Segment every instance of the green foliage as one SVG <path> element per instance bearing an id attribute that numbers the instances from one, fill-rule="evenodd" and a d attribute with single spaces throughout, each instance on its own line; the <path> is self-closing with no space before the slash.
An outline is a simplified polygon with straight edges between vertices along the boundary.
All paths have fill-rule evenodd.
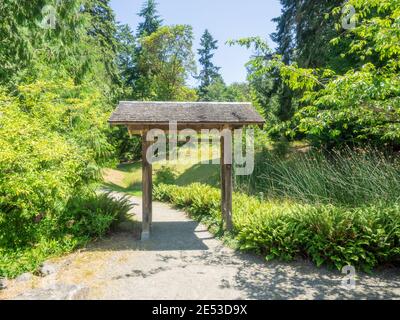
<path id="1" fill-rule="evenodd" d="M 249 79 L 254 99 L 264 110 L 267 121 L 267 129 L 271 137 L 276 138 L 282 136 L 292 139 L 307 139 L 316 146 L 329 148 L 373 144 L 382 148 L 398 149 L 400 145 L 399 123 L 400 97 L 399 68 L 400 41 L 399 26 L 399 0 L 378 1 L 372 0 L 353 0 L 345 5 L 355 7 L 356 14 L 351 20 L 356 23 L 354 28 L 342 31 L 342 22 L 347 18 L 341 7 L 341 1 L 334 2 L 296 1 L 281 1 L 284 7 L 282 15 L 278 20 L 278 30 L 272 37 L 280 45 L 274 54 L 260 38 L 249 38 L 229 42 L 254 49 L 254 54 L 248 65 Z M 305 13 L 313 11 L 312 15 Z"/>
<path id="2" fill-rule="evenodd" d="M 266 119 L 266 128 L 268 131 L 272 127 L 290 119 L 298 106 L 293 101 L 293 93 L 289 90 L 288 86 L 284 84 L 279 73 L 279 69 L 271 67 L 269 63 L 273 56 L 273 54 L 266 41 L 258 37 L 252 37 L 228 42 L 231 45 L 239 45 L 253 50 L 253 54 L 250 60 L 246 65 L 248 73 L 248 79 L 250 87 L 250 93 L 251 99 L 261 110 Z M 268 64 L 269 68 L 264 67 Z"/>
<path id="3" fill-rule="evenodd" d="M 117 52 L 117 40 L 116 36 L 117 30 L 114 13 L 109 4 L 110 0 L 86 0 L 84 7 L 83 13 L 86 13 L 89 17 L 89 25 L 87 29 L 87 33 L 93 43 L 92 46 L 98 49 L 97 59 L 104 67 L 104 71 L 110 80 L 112 85 L 119 86 L 119 82 L 120 80 L 115 59 Z"/>
<path id="4" fill-rule="evenodd" d="M 291 199 L 298 202 L 311 203 L 331 203 L 349 206 L 357 206 L 361 204 L 374 203 L 379 201 L 396 202 L 400 199 L 400 163 L 396 157 L 386 155 L 374 150 L 355 152 L 349 150 L 345 151 L 335 151 L 327 153 L 316 151 L 305 153 L 297 152 L 284 156 L 268 151 L 257 153 L 255 171 L 249 176 L 237 177 L 236 181 L 238 189 L 255 194 L 262 192 L 266 197 Z"/>
<path id="5" fill-rule="evenodd" d="M 132 207 L 132 205 L 128 198 L 115 199 L 110 194 L 99 194 L 101 195 L 77 196 L 73 197 L 65 209 L 66 213 L 61 216 L 58 224 L 67 226 L 66 233 L 79 237 L 85 237 L 96 238 L 101 237 L 106 234 L 113 222 L 117 221 L 125 216 Z"/>
<path id="6" fill-rule="evenodd" d="M 114 146 L 116 151 L 116 155 L 117 159 L 121 162 L 125 162 L 139 160 L 141 156 L 142 145 L 141 138 L 137 136 L 130 136 L 127 128 L 122 126 L 114 127 L 113 126 L 109 139 L 110 144 Z"/>
<path id="7" fill-rule="evenodd" d="M 91 193 L 84 192 L 79 195 L 72 197 L 65 208 L 58 215 L 54 214 L 42 217 L 42 220 L 36 220 L 34 229 L 37 238 L 35 241 L 31 237 L 31 243 L 24 246 L 10 247 L 12 248 L 0 246 L 0 277 L 14 277 L 24 272 L 29 272 L 37 270 L 41 263 L 50 257 L 70 252 L 76 248 L 86 244 L 90 239 L 104 236 L 114 221 L 127 214 L 131 207 L 130 201 L 124 198 L 118 200 L 107 194 L 96 195 Z M 0 230 L 1 234 L 9 232 L 12 226 L 8 225 L 0 225 Z"/>
<path id="8" fill-rule="evenodd" d="M 129 98 L 137 100 L 174 101 L 193 101 L 197 100 L 196 90 L 186 87 L 187 77 L 195 73 L 194 55 L 192 51 L 193 37 L 192 27 L 186 25 L 162 26 L 162 20 L 157 14 L 157 2 L 148 0 L 139 15 L 144 21 L 140 23 L 135 37 L 127 25 L 119 26 L 117 34 L 118 43 L 118 63 L 124 84 L 124 99 Z"/>
<path id="9" fill-rule="evenodd" d="M 303 106 L 294 117 L 292 121 L 287 123 L 281 128 L 288 136 L 293 137 L 304 135 L 316 145 L 324 145 L 328 147 L 346 145 L 361 145 L 367 143 L 383 146 L 398 148 L 400 141 L 399 121 L 400 117 L 400 103 L 399 98 L 400 84 L 397 72 L 389 69 L 379 70 L 370 64 L 357 71 L 350 71 L 344 75 L 336 77 L 329 82 L 320 91 L 305 91 L 302 100 Z M 299 84 L 289 82 L 292 85 L 299 86 Z"/>
<path id="10" fill-rule="evenodd" d="M 61 212 L 71 195 L 82 187 L 100 178 L 100 168 L 110 160 L 113 148 L 108 143 L 105 134 L 107 130 L 106 120 L 108 115 L 102 110 L 104 101 L 99 93 L 72 84 L 71 81 L 59 79 L 51 82 L 41 81 L 19 86 L 17 98 L 8 94 L 4 90 L 0 95 L 0 201 L 1 205 L 0 224 L 9 231 L 0 234 L 1 244 L 6 246 L 21 245 L 31 240 L 30 235 L 36 220 L 48 215 L 55 215 Z"/>
<path id="11" fill-rule="evenodd" d="M 192 27 L 185 25 L 178 25 L 170 27 L 166 26 L 160 28 L 155 32 L 148 36 L 140 38 L 141 49 L 141 53 L 138 58 L 138 69 L 142 76 L 137 80 L 135 89 L 140 99 L 162 101 L 183 101 L 187 100 L 192 101 L 197 98 L 194 90 L 190 89 L 185 86 L 185 81 L 189 74 L 195 72 L 195 67 L 194 56 L 192 51 L 193 37 Z"/>
<path id="12" fill-rule="evenodd" d="M 139 14 L 137 15 L 145 20 L 139 24 L 137 31 L 137 37 L 140 38 L 144 36 L 148 36 L 157 31 L 161 26 L 163 21 L 157 13 L 157 3 L 153 0 L 146 0 Z"/>
<path id="13" fill-rule="evenodd" d="M 37 270 L 44 261 L 50 257 L 58 256 L 62 254 L 71 252 L 78 247 L 86 243 L 86 239 L 74 239 L 66 235 L 64 238 L 58 239 L 44 239 L 37 243 L 31 247 L 4 248 L 0 247 L 0 276 L 2 277 L 13 278 L 25 272 L 29 272 Z"/>
<path id="14" fill-rule="evenodd" d="M 218 220 L 221 216 L 219 211 L 220 203 L 220 192 L 212 187 L 196 183 L 186 187 L 181 187 L 173 185 L 162 184 L 156 185 L 153 191 L 153 196 L 158 200 L 172 203 L 178 207 L 187 209 L 194 217 L 201 219 L 205 216 L 210 216 Z"/>
<path id="15" fill-rule="evenodd" d="M 199 98 L 203 101 L 217 101 L 224 102 L 228 101 L 233 102 L 247 102 L 252 100 L 252 98 L 249 85 L 246 83 L 234 83 L 228 86 L 221 80 L 215 80 L 214 82 L 204 89 L 204 94 Z"/>
<path id="16" fill-rule="evenodd" d="M 20 83 L 29 82 L 39 78 L 43 67 L 48 70 L 53 69 L 53 73 L 61 73 L 71 79 L 77 84 L 90 81 L 104 92 L 104 96 L 112 100 L 118 92 L 119 80 L 114 62 L 115 58 L 115 47 L 113 19 L 113 15 L 106 0 L 76 0 L 55 2 L 51 0 L 37 0 L 25 2 L 11 0 L 0 2 L 0 34 L 2 41 L 0 48 L 0 84 L 12 88 Z M 54 25 L 48 25 L 49 16 L 54 21 Z"/>
<path id="17" fill-rule="evenodd" d="M 46 6 L 50 5 L 54 7 L 55 3 L 51 0 L 34 0 L 27 2 L 23 2 L 15 0 L 9 0 L 0 2 L 0 37 L 2 41 L 0 48 L 0 84 L 5 84 L 13 78 L 20 72 L 29 68 L 32 63 L 40 56 L 46 57 L 47 61 L 55 63 L 65 62 L 73 64 L 71 58 L 78 52 L 82 53 L 82 49 L 87 47 L 80 46 L 82 39 L 86 37 L 84 27 L 87 22 L 85 14 L 79 14 L 80 6 L 84 2 L 79 0 L 61 1 L 56 5 L 56 23 L 53 29 L 44 27 L 43 29 L 42 25 L 47 25 L 45 18 L 49 13 L 49 10 L 45 10 Z M 83 63 L 78 64 L 75 58 L 75 70 L 83 68 Z M 85 57 L 83 53 L 81 57 Z"/>
<path id="18" fill-rule="evenodd" d="M 155 176 L 155 182 L 154 180 L 155 185 L 162 184 L 174 184 L 177 178 L 177 173 L 171 168 L 166 166 L 162 166 L 159 170 L 156 171 Z"/>
<path id="19" fill-rule="evenodd" d="M 241 249 L 254 251 L 265 256 L 268 260 L 276 258 L 289 261 L 300 255 L 309 257 L 317 266 L 325 265 L 333 266 L 340 270 L 344 265 L 352 265 L 362 269 L 368 271 L 380 264 L 399 261 L 400 257 L 399 243 L 400 239 L 400 207 L 396 204 L 378 203 L 358 208 L 349 208 L 327 204 L 314 206 L 278 200 L 261 201 L 253 197 L 235 193 L 233 197 L 233 209 L 234 237 L 238 239 Z M 155 198 L 161 201 L 169 201 L 179 207 L 187 210 L 191 215 L 199 220 L 205 220 L 214 224 L 219 224 L 221 219 L 220 208 L 220 191 L 205 185 L 195 184 L 187 187 L 181 187 L 166 185 L 157 185 L 154 191 Z"/>
<path id="20" fill-rule="evenodd" d="M 365 271 L 369 271 L 379 264 L 399 261 L 399 205 L 377 204 L 365 207 L 350 209 L 329 205 L 313 206 L 304 206 L 292 205 L 283 211 L 273 207 L 273 211 L 266 209 L 262 215 L 256 216 L 239 232 L 239 238 L 243 249 L 255 250 L 263 254 L 269 259 L 278 258 L 286 260 L 291 260 L 297 255 L 307 256 L 318 266 L 325 264 L 340 269 L 346 265 L 352 265 L 361 268 Z"/>
<path id="21" fill-rule="evenodd" d="M 328 66 L 334 70 L 345 70 L 353 62 L 340 58 L 341 49 L 327 45 L 339 33 L 335 28 L 336 17 L 328 15 L 334 8 L 342 4 L 342 0 L 328 1 L 321 1 L 307 0 L 303 1 L 293 0 L 281 0 L 282 11 L 281 16 L 273 20 L 277 23 L 276 32 L 270 36 L 276 42 L 277 48 L 274 52 L 269 48 L 266 41 L 256 37 L 244 39 L 230 43 L 235 43 L 248 48 L 254 48 L 254 53 L 247 65 L 249 82 L 251 86 L 253 100 L 263 109 L 267 122 L 266 128 L 272 138 L 280 138 L 280 131 L 275 129 L 285 122 L 291 120 L 298 109 L 298 100 L 299 94 L 285 82 L 278 66 L 271 64 L 274 54 L 280 55 L 282 60 L 286 64 L 294 63 L 301 68 L 319 68 Z M 265 68 L 266 64 L 270 68 Z M 273 127 L 275 130 L 270 131 Z"/>
<path id="22" fill-rule="evenodd" d="M 399 44 L 400 40 L 398 21 L 400 14 L 398 1 L 377 1 L 349 1 L 357 10 L 357 26 L 333 42 L 347 45 L 344 55 L 359 57 L 360 67 L 351 69 L 343 75 L 336 75 L 327 69 L 319 78 L 323 79 L 324 85 L 319 85 L 323 80 L 315 80 L 315 87 L 319 86 L 320 90 L 316 91 L 306 87 L 301 100 L 303 107 L 286 128 L 289 135 L 305 134 L 316 143 L 322 143 L 326 145 L 357 144 L 368 142 L 397 148 L 400 144 L 399 124 L 400 114 L 400 84 L 398 75 L 400 50 Z M 292 87 L 301 87 L 304 82 L 304 78 L 294 79 L 284 76 L 288 84 Z"/>
<path id="23" fill-rule="evenodd" d="M 116 37 L 117 41 L 117 63 L 123 83 L 126 87 L 123 95 L 127 98 L 133 96 L 133 88 L 137 75 L 136 65 L 137 57 L 137 50 L 136 45 L 135 38 L 131 29 L 129 25 L 123 24 L 124 25 L 118 24 L 117 29 Z"/>
<path id="24" fill-rule="evenodd" d="M 213 51 L 218 49 L 217 45 L 218 41 L 214 39 L 208 30 L 206 29 L 201 38 L 200 43 L 201 48 L 197 50 L 200 57 L 199 61 L 202 68 L 197 78 L 201 82 L 198 90 L 199 94 L 200 101 L 213 101 L 208 99 L 209 87 L 216 82 L 220 82 L 223 83 L 221 75 L 219 73 L 220 68 L 215 66 L 212 61 L 214 55 Z"/>
<path id="25" fill-rule="evenodd" d="M 109 129 L 107 123 L 114 99 L 119 91 L 119 76 L 115 66 L 116 57 L 115 20 L 107 0 L 87 0 L 55 1 L 38 0 L 27 2 L 9 0 L 0 2 L 0 33 L 2 41 L 0 49 L 0 276 L 14 276 L 21 272 L 34 269 L 48 256 L 71 250 L 92 237 L 104 234 L 119 206 L 124 211 L 122 204 L 112 205 L 114 200 L 91 196 L 86 193 L 101 179 L 100 169 L 114 159 L 114 148 L 109 142 Z M 79 204 L 87 211 L 80 213 L 71 204 L 77 193 L 83 198 Z M 63 223 L 67 217 L 73 217 L 76 222 L 73 230 Z M 86 206 L 83 199 L 92 203 Z M 49 18 L 53 25 L 48 24 Z"/>
<path id="26" fill-rule="evenodd" d="M 301 67 L 308 68 L 317 68 L 338 63 L 338 53 L 336 48 L 325 45 L 333 38 L 336 37 L 338 32 L 335 28 L 336 19 L 330 13 L 335 8 L 343 4 L 342 0 L 319 1 L 309 0 L 281 0 L 282 10 L 281 16 L 273 20 L 277 23 L 276 32 L 271 35 L 272 39 L 278 44 L 277 53 L 283 56 L 283 62 L 288 63 L 296 61 Z"/>

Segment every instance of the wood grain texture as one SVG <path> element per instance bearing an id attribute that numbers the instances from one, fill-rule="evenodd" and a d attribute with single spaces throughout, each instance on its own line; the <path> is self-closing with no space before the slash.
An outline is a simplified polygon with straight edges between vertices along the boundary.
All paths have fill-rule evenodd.
<path id="1" fill-rule="evenodd" d="M 228 231 L 231 231 L 233 227 L 232 216 L 232 195 L 233 189 L 232 166 L 232 146 L 233 144 L 232 137 L 221 135 L 221 210 L 223 219 L 224 229 Z M 229 128 L 225 127 L 224 130 L 229 130 Z"/>
<path id="2" fill-rule="evenodd" d="M 145 232 L 149 233 L 151 231 L 152 217 L 152 166 L 149 162 L 146 156 L 147 151 L 150 147 L 151 143 L 146 138 L 147 132 L 143 132 L 142 139 L 142 192 L 142 201 L 143 205 L 142 218 L 142 233 Z"/>

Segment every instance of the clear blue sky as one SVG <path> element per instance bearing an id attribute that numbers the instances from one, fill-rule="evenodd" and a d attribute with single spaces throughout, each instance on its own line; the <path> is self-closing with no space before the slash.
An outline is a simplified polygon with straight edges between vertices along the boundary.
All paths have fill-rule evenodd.
<path id="1" fill-rule="evenodd" d="M 260 36 L 268 40 L 270 46 L 275 47 L 269 36 L 275 29 L 275 24 L 270 20 L 280 15 L 281 6 L 278 0 L 158 0 L 159 14 L 163 17 L 165 25 L 182 24 L 188 24 L 193 27 L 195 38 L 194 50 L 197 54 L 200 38 L 206 27 L 219 42 L 219 49 L 216 53 L 214 59 L 215 64 L 220 67 L 224 80 L 228 83 L 245 81 L 246 75 L 245 63 L 250 59 L 251 51 L 236 46 L 232 47 L 225 45 L 226 40 L 252 36 Z M 115 12 L 118 21 L 129 24 L 135 30 L 140 20 L 137 14 L 142 6 L 144 0 L 111 0 L 111 5 Z M 190 84 L 194 85 L 195 81 L 191 79 Z"/>

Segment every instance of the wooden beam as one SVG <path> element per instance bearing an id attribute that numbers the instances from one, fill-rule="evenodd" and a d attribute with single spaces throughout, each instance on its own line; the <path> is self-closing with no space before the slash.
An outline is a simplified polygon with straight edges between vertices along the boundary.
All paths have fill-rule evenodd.
<path id="1" fill-rule="evenodd" d="M 149 162 L 146 156 L 147 152 L 151 145 L 151 142 L 146 139 L 147 131 L 142 132 L 142 230 L 141 239 L 145 240 L 149 239 L 150 235 L 152 220 L 152 166 Z"/>
<path id="2" fill-rule="evenodd" d="M 165 131 L 165 133 L 169 133 L 169 123 L 150 123 L 146 124 L 132 123 L 122 123 L 127 126 L 130 133 L 134 135 L 140 134 L 143 130 L 158 129 Z M 190 129 L 195 131 L 201 134 L 201 130 L 214 130 L 212 129 L 222 130 L 226 125 L 219 123 L 177 123 L 177 130 L 179 131 L 185 129 Z M 238 129 L 243 128 L 246 124 L 233 124 L 229 126 L 233 129 Z"/>
<path id="3" fill-rule="evenodd" d="M 221 208 L 223 220 L 224 228 L 229 231 L 231 231 L 233 227 L 232 218 L 232 192 L 233 188 L 232 171 L 232 140 L 233 138 L 231 129 L 229 127 L 229 131 L 225 131 L 231 133 L 230 137 L 224 135 L 224 133 L 221 134 Z"/>

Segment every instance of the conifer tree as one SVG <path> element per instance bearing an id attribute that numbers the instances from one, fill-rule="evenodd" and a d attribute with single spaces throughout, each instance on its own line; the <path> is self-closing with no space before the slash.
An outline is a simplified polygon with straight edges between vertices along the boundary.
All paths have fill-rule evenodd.
<path id="1" fill-rule="evenodd" d="M 158 14 L 157 7 L 158 3 L 153 0 L 147 0 L 144 4 L 141 10 L 138 15 L 145 20 L 140 23 L 137 29 L 137 38 L 150 35 L 158 30 L 161 25 L 163 21 Z"/>
<path id="2" fill-rule="evenodd" d="M 212 59 L 214 56 L 214 51 L 218 49 L 217 45 L 218 41 L 214 39 L 208 30 L 205 30 L 200 42 L 201 48 L 197 51 L 200 56 L 199 62 L 202 68 L 198 77 L 197 77 L 199 81 L 200 79 L 199 94 L 201 100 L 207 95 L 208 87 L 212 84 L 217 81 L 222 81 L 222 77 L 219 73 L 220 68 L 215 66 L 212 61 Z"/>

